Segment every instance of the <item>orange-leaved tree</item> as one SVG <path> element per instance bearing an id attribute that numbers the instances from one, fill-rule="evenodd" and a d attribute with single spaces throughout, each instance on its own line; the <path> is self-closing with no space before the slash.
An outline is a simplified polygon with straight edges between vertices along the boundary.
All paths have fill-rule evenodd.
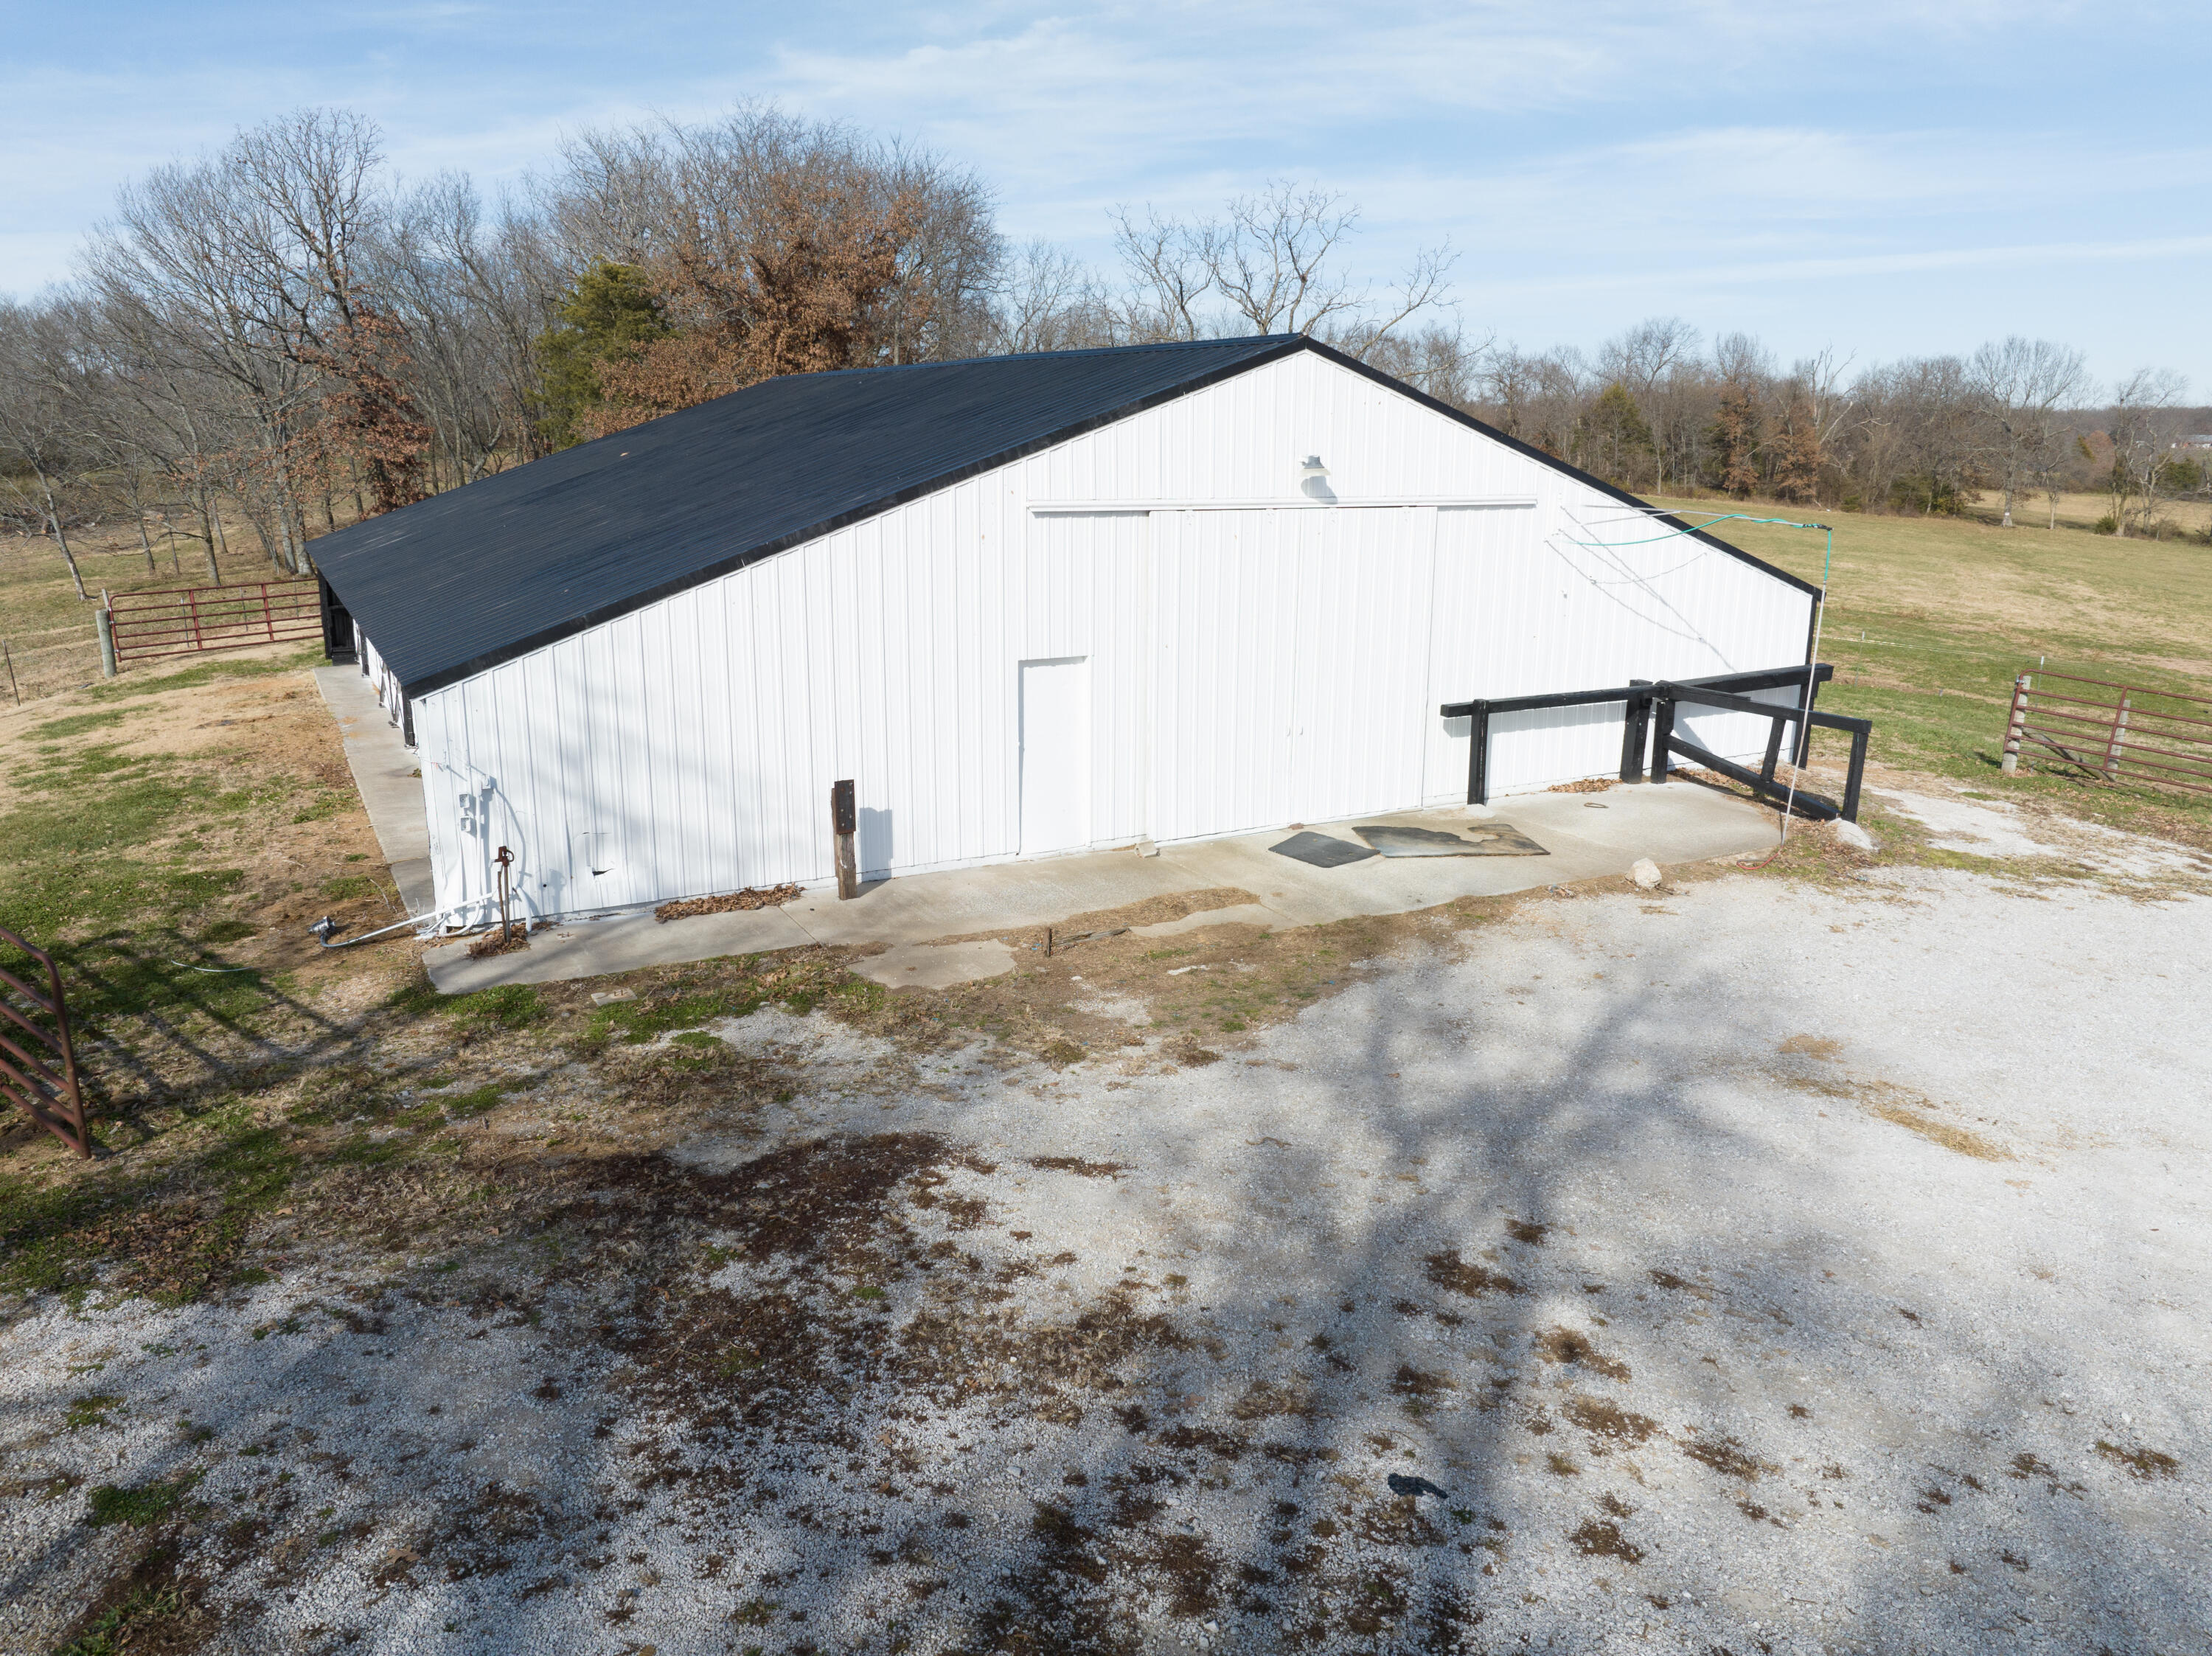
<path id="1" fill-rule="evenodd" d="M 596 367 L 604 401 L 580 414 L 579 428 L 592 435 L 619 430 L 776 375 L 865 366 L 878 360 L 885 338 L 887 300 L 899 283 L 902 256 L 915 229 L 922 204 L 910 194 L 862 173 L 808 167 L 767 180 L 757 209 L 745 215 L 740 239 L 694 234 L 675 245 L 649 277 L 671 331 L 600 360 Z M 926 294 L 902 294 L 904 325 L 913 326 Z"/>

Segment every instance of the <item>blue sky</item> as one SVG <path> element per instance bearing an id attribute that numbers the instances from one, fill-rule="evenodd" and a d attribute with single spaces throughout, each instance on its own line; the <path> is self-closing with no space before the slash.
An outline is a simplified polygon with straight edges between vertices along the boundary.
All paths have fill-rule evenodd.
<path id="1" fill-rule="evenodd" d="M 81 3 L 10 9 L 0 136 L 0 291 L 28 292 L 67 274 L 75 247 L 124 180 L 153 163 L 217 144 L 235 127 L 301 104 L 343 104 L 374 116 L 404 173 L 465 169 L 491 192 L 517 179 L 578 127 L 651 116 L 705 117 L 750 96 L 921 142 L 978 169 L 999 191 L 1002 227 L 1106 256 L 1106 209 L 1119 202 L 1200 210 L 1276 175 L 1321 182 L 1364 205 L 1360 271 L 1386 279 L 1415 246 L 1448 235 L 1462 253 L 1454 283 L 1464 323 L 1529 346 L 1595 343 L 1649 314 L 1759 334 L 1784 361 L 1829 345 L 1863 361 L 1954 349 L 2011 331 L 2074 342 L 2106 380 L 2148 363 L 2187 373 L 2194 397 L 2212 399 L 2212 135 L 2203 120 L 2212 32 L 2200 9 L 2109 0 L 2105 4 L 1738 2 L 1085 6 L 543 4 Z"/>

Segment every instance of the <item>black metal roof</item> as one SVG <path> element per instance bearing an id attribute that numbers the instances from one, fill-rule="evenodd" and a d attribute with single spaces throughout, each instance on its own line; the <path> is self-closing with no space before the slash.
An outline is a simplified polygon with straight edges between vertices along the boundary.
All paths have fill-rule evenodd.
<path id="1" fill-rule="evenodd" d="M 1086 351 L 1048 353 L 780 377 L 347 527 L 313 543 L 321 573 L 408 692 L 416 696 L 915 497 L 1299 349 L 1312 349 L 1410 396 L 1412 389 L 1301 337 L 1279 335 Z M 1572 470 L 1437 402 L 1419 400 L 1560 470 Z M 1698 537 L 1752 563 L 1747 555 L 1701 533 Z M 1591 477 L 1583 480 L 1621 500 L 1633 499 Z"/>

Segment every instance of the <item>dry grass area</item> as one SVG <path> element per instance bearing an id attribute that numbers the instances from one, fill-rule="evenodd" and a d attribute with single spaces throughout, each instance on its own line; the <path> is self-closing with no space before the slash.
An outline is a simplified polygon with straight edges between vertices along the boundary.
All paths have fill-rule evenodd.
<path id="1" fill-rule="evenodd" d="M 1990 793 L 2033 810 L 2054 810 L 2119 828 L 2212 848 L 2212 796 L 2179 791 L 2104 787 L 2033 758 L 2018 777 L 2000 775 L 2002 741 L 2013 682 L 2018 673 L 2065 673 L 2204 697 L 2212 695 L 2212 546 L 2185 541 L 2152 543 L 2024 525 L 2008 531 L 1980 521 L 1823 514 L 1773 503 L 1705 500 L 1668 504 L 1801 519 L 1817 514 L 1835 525 L 1832 566 L 1820 533 L 1734 521 L 1715 525 L 1723 537 L 1808 579 L 1832 582 L 1820 653 L 1838 670 L 1820 705 L 1875 722 L 1869 780 L 1908 788 L 1927 776 Z M 1844 749 L 1838 732 L 1820 732 L 1814 749 L 1831 777 Z"/>
<path id="2" fill-rule="evenodd" d="M 2014 524 L 2088 531 L 2113 512 L 2110 495 L 2102 492 L 2061 491 L 2055 502 L 2042 493 L 2015 501 Z M 2161 502 L 2155 517 L 2166 528 L 2166 538 L 2212 533 L 2212 501 L 2199 494 Z M 1969 510 L 1974 519 L 1994 525 L 2002 521 L 2002 498 L 1994 494 L 1984 494 Z"/>

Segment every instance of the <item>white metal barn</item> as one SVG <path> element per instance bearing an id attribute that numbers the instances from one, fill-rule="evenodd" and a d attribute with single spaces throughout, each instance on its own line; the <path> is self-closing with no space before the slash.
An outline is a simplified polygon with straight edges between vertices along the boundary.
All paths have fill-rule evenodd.
<path id="1" fill-rule="evenodd" d="M 1445 702 L 1796 666 L 1807 662 L 1816 589 L 1707 535 L 1668 536 L 1627 496 L 1310 339 L 1272 337 L 780 378 L 354 526 L 318 543 L 333 652 L 353 646 L 420 754 L 440 908 L 487 900 L 503 846 L 525 909 L 545 915 L 831 877 L 830 786 L 856 780 L 862 874 L 895 875 L 1153 840 L 1166 842 L 1455 802 L 1468 797 L 1468 721 L 1438 715 Z M 1613 772 L 1621 755 L 1621 703 L 1498 716 L 1487 755 L 1493 795 Z M 1734 759 L 1757 755 L 1769 722 L 1752 713 L 1688 711 L 1699 743 Z"/>

